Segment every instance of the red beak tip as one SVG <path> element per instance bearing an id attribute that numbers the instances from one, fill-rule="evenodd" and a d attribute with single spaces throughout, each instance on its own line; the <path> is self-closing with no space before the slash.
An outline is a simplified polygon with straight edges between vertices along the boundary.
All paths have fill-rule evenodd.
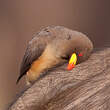
<path id="1" fill-rule="evenodd" d="M 68 64 L 67 70 L 71 70 L 76 66 L 74 64 Z"/>

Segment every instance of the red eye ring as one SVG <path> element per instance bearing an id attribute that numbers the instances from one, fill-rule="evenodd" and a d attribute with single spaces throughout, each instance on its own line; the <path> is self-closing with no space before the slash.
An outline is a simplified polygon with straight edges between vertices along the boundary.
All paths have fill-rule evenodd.
<path id="1" fill-rule="evenodd" d="M 81 53 L 79 53 L 78 56 L 83 56 L 83 54 Z"/>

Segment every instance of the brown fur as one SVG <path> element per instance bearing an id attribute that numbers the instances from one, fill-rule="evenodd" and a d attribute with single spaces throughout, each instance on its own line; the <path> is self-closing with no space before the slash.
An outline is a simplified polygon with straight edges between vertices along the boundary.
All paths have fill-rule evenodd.
<path id="1" fill-rule="evenodd" d="M 53 71 L 52 71 L 41 80 L 37 81 L 32 87 L 22 94 L 15 103 L 11 106 L 9 110 L 57 110 L 110 110 L 110 48 L 97 52 L 93 53 L 89 59 L 85 62 L 76 66 L 72 71 L 65 71 L 66 64 L 61 67 L 57 68 Z"/>

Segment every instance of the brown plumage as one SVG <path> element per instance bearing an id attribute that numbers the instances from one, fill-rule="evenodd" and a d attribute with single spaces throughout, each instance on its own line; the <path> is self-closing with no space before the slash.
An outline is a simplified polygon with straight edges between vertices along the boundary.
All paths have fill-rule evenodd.
<path id="1" fill-rule="evenodd" d="M 74 52 L 78 54 L 81 53 L 84 55 L 80 57 L 78 57 L 78 62 L 76 63 L 79 63 L 85 60 L 89 57 L 91 52 L 93 49 L 93 45 L 92 43 L 87 36 L 79 32 L 68 29 L 61 26 L 50 26 L 52 27 L 47 27 L 42 30 L 30 41 L 28 45 L 22 62 L 20 71 L 20 75 L 18 78 L 17 83 L 18 83 L 22 76 L 26 74 L 26 78 L 29 82 L 34 81 L 40 77 L 44 71 L 45 71 L 60 64 L 62 64 L 67 61 L 68 61 L 72 53 Z"/>

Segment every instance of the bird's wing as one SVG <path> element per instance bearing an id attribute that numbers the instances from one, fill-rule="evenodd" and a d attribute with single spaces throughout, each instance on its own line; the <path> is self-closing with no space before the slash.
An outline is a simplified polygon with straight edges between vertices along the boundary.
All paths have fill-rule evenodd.
<path id="1" fill-rule="evenodd" d="M 26 73 L 29 69 L 33 61 L 37 60 L 44 50 L 46 46 L 50 41 L 51 39 L 52 41 L 53 37 L 45 33 L 44 35 L 44 32 L 42 36 L 42 33 L 38 35 L 31 40 L 28 45 L 24 56 L 21 64 L 20 70 L 20 74 L 18 78 L 16 83 L 18 83 L 22 76 L 26 74 Z"/>

